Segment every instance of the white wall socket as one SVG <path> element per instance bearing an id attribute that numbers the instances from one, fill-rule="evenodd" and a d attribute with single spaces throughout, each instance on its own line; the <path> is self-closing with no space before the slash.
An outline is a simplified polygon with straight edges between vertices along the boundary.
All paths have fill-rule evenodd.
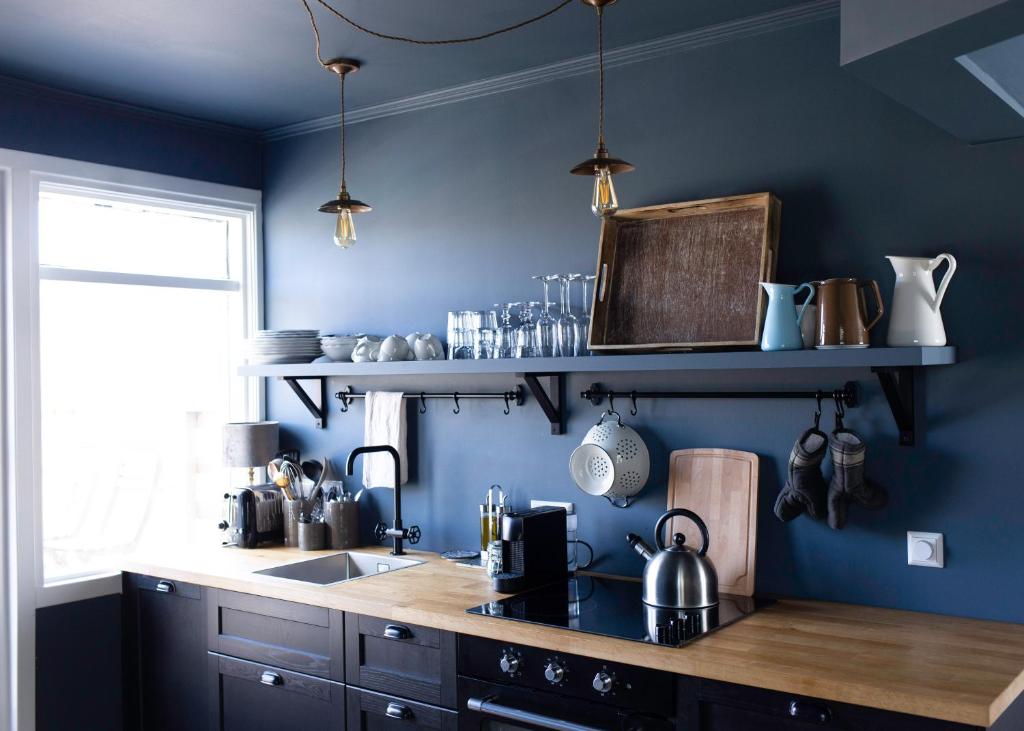
<path id="1" fill-rule="evenodd" d="M 550 506 L 551 507 L 558 507 L 565 508 L 567 514 L 570 515 L 574 513 L 574 503 L 570 502 L 565 502 L 542 500 L 531 500 L 530 505 L 531 509 Z"/>
<path id="2" fill-rule="evenodd" d="M 908 565 L 940 568 L 944 568 L 944 549 L 943 534 L 930 532 L 908 531 L 907 536 L 907 543 Z"/>

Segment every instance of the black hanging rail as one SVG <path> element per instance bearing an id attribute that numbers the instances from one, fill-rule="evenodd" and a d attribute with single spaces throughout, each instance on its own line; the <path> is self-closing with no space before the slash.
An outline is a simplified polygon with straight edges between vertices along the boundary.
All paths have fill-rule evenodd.
<path id="1" fill-rule="evenodd" d="M 793 391 L 641 391 L 634 390 L 626 391 L 607 390 L 596 383 L 591 384 L 589 388 L 581 393 L 581 398 L 588 400 L 594 405 L 600 405 L 603 399 L 608 398 L 612 403 L 616 399 L 629 399 L 632 404 L 631 415 L 637 415 L 636 401 L 640 399 L 809 399 L 838 401 L 848 408 L 856 408 L 859 404 L 859 390 L 856 382 L 846 382 L 843 387 L 835 390 Z"/>
<path id="2" fill-rule="evenodd" d="M 520 385 L 513 390 L 501 392 L 462 392 L 430 393 L 426 392 L 412 393 L 403 393 L 403 399 L 420 401 L 419 413 L 426 413 L 426 400 L 446 399 L 454 402 L 453 413 L 459 414 L 461 410 L 459 402 L 463 400 L 503 400 L 505 404 L 504 414 L 509 415 L 511 405 L 522 406 L 524 402 L 524 388 Z M 350 386 L 345 389 L 335 393 L 335 398 L 341 401 L 341 412 L 346 413 L 353 400 L 366 398 L 366 394 L 353 393 Z"/>

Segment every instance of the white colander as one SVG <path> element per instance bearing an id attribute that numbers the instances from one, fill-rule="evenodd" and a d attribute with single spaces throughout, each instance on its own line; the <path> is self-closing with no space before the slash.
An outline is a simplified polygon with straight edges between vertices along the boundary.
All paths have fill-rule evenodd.
<path id="1" fill-rule="evenodd" d="M 606 497 L 612 500 L 628 498 L 638 493 L 645 485 L 650 473 L 650 458 L 646 444 L 635 430 L 623 424 L 618 412 L 610 411 L 602 415 L 600 421 L 588 431 L 580 447 L 574 450 L 570 459 L 570 470 L 574 480 L 580 489 L 589 494 Z M 610 416 L 615 416 L 615 423 L 605 420 Z"/>

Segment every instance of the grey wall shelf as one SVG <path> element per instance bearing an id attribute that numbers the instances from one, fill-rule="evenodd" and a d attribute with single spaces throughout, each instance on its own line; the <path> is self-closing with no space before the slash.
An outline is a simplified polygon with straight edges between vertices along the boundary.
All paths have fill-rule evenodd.
<path id="1" fill-rule="evenodd" d="M 941 347 L 874 348 L 839 350 L 810 350 L 771 352 L 751 351 L 634 355 L 618 355 L 564 358 L 534 358 L 530 359 L 415 361 L 372 363 L 340 363 L 321 360 L 313 363 L 289 365 L 246 365 L 239 368 L 239 375 L 274 377 L 352 377 L 414 375 L 594 373 L 705 370 L 729 370 L 861 368 L 865 369 L 948 365 L 956 362 L 956 347 Z"/>
<path id="2" fill-rule="evenodd" d="M 326 425 L 325 380 L 333 377 L 350 379 L 384 376 L 510 375 L 525 382 L 546 416 L 553 434 L 563 434 L 565 419 L 564 376 L 569 373 L 624 373 L 686 371 L 741 371 L 859 369 L 868 370 L 878 377 L 898 428 L 900 445 L 912 446 L 916 441 L 915 375 L 919 368 L 955 364 L 956 347 L 871 348 L 842 350 L 808 350 L 775 352 L 745 351 L 725 352 L 489 360 L 417 361 L 374 363 L 339 363 L 322 359 L 312 363 L 281 365 L 247 365 L 239 368 L 239 375 L 278 378 L 286 381 L 313 417 L 315 427 L 321 428 Z M 299 385 L 298 381 L 318 381 L 319 404 Z M 786 392 L 779 392 L 777 398 L 787 398 Z M 411 383 L 406 390 L 416 393 Z M 728 392 L 719 397 L 729 398 Z"/>

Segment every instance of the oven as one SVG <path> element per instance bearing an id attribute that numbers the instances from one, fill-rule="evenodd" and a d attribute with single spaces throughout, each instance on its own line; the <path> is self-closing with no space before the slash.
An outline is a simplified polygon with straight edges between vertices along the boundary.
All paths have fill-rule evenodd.
<path id="1" fill-rule="evenodd" d="M 467 636 L 459 636 L 458 731 L 669 731 L 674 729 L 675 703 L 675 678 L 671 674 L 583 657 Z"/>

